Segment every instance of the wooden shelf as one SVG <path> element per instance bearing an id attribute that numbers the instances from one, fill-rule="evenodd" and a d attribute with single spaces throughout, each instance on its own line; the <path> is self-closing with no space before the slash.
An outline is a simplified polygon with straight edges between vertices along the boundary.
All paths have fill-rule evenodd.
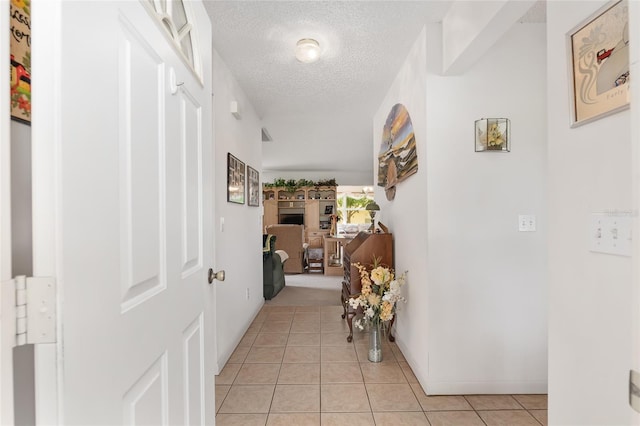
<path id="1" fill-rule="evenodd" d="M 325 275 L 342 276 L 344 273 L 343 266 L 344 268 L 343 260 L 344 246 L 348 244 L 352 239 L 351 237 L 339 236 L 326 236 L 324 239 L 324 267 Z"/>
<path id="2" fill-rule="evenodd" d="M 303 210 L 304 218 L 305 230 L 316 231 L 326 231 L 321 228 L 321 222 L 329 222 L 329 214 L 334 214 L 337 212 L 336 199 L 336 186 L 327 186 L 317 187 L 313 187 L 303 187 L 292 192 L 283 187 L 271 187 L 263 188 L 263 204 L 264 208 L 263 221 L 263 229 L 270 225 L 279 223 L 280 214 L 293 213 L 293 210 Z M 332 206 L 332 213 L 324 213 L 328 205 Z M 309 238 L 307 233 L 307 242 L 310 242 Z"/>

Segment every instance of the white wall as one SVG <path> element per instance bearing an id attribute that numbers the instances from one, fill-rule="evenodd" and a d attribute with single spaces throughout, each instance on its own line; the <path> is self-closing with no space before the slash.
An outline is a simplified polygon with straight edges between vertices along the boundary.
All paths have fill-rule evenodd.
<path id="1" fill-rule="evenodd" d="M 373 119 L 373 162 L 375 199 L 382 209 L 375 218 L 385 224 L 394 235 L 394 248 L 395 268 L 398 272 L 407 271 L 407 284 L 404 290 L 405 296 L 408 300 L 407 304 L 399 304 L 396 322 L 396 337 L 398 343 L 424 388 L 428 378 L 428 340 L 430 328 L 427 322 L 427 313 L 430 308 L 428 283 L 426 279 L 428 271 L 427 242 L 427 198 L 426 194 L 428 170 L 426 143 L 427 139 L 426 100 L 426 34 L 423 30 L 409 53 L 406 61 Z M 397 103 L 402 103 L 410 115 L 417 143 L 418 167 L 417 173 L 398 185 L 394 201 L 387 201 L 383 188 L 377 186 L 378 154 L 380 147 L 384 125 L 391 108 Z"/>
<path id="2" fill-rule="evenodd" d="M 434 393 L 545 393 L 547 381 L 547 337 L 546 240 L 547 234 L 545 188 L 546 157 L 545 74 L 545 29 L 543 25 L 516 25 L 461 77 L 441 77 L 432 68 L 427 77 L 427 119 L 430 124 L 427 136 L 428 178 L 429 303 L 431 307 L 427 321 L 431 324 L 428 391 Z M 512 149 L 510 153 L 474 152 L 474 121 L 483 117 L 505 117 L 511 120 Z M 537 219 L 537 232 L 518 232 L 519 214 L 535 214 Z M 437 56 L 437 44 L 433 42 L 431 52 Z"/>
<path id="3" fill-rule="evenodd" d="M 485 55 L 483 59 L 462 76 L 444 77 L 439 75 L 441 26 L 433 25 L 419 38 L 374 119 L 374 154 L 378 150 L 382 126 L 391 106 L 398 102 L 405 104 L 412 118 L 418 144 L 420 172 L 398 186 L 395 201 L 381 203 L 383 221 L 394 232 L 397 270 L 409 269 L 407 291 L 409 301 L 398 317 L 398 343 L 428 394 L 481 393 L 540 393 L 546 391 L 547 372 L 546 355 L 546 232 L 545 173 L 546 169 L 545 64 L 545 31 L 543 25 L 517 25 Z M 474 120 L 484 117 L 508 117 L 512 124 L 512 153 L 474 152 Z M 519 233 L 517 219 L 519 214 L 534 214 L 537 218 L 537 233 Z"/>
<path id="4" fill-rule="evenodd" d="M 290 114 L 279 112 L 264 115 L 263 122 L 273 140 L 263 144 L 263 165 L 267 183 L 276 178 L 304 178 L 313 180 L 335 178 L 340 185 L 355 185 L 370 179 L 371 171 L 367 158 L 368 151 L 364 152 L 362 148 L 367 147 L 371 137 L 370 130 L 359 125 L 366 125 L 370 119 L 370 108 L 362 108 L 347 101 L 341 104 L 338 100 L 333 109 L 342 111 L 340 115 L 332 114 L 329 122 L 325 114 L 310 114 L 305 110 Z M 327 141 L 337 140 L 342 141 L 339 149 L 328 149 Z M 318 177 L 306 177 L 311 174 Z M 333 141 L 329 146 L 336 146 Z"/>
<path id="5" fill-rule="evenodd" d="M 216 291 L 216 315 L 218 368 L 222 368 L 264 302 L 263 296 L 261 223 L 262 215 L 262 207 L 249 207 L 245 201 L 244 205 L 226 202 L 227 173 L 227 153 L 231 152 L 235 157 L 257 170 L 261 170 L 262 143 L 261 138 L 261 124 L 245 95 L 215 49 L 213 55 L 213 90 L 215 163 L 215 216 L 216 240 L 215 244 L 216 268 L 226 270 L 226 278 L 224 282 L 215 281 Z M 229 109 L 231 101 L 237 101 L 242 112 L 242 117 L 239 121 L 232 116 Z M 220 221 L 224 219 L 224 232 L 220 226 Z M 247 300 L 247 288 L 250 293 Z"/>
<path id="6" fill-rule="evenodd" d="M 516 1 L 504 0 L 495 0 L 491 1 L 459 1 L 453 2 L 442 20 L 442 42 L 443 50 L 442 59 L 443 75 L 459 75 L 463 74 L 486 54 L 486 50 L 498 41 L 511 26 L 527 13 L 537 0 L 520 0 Z"/>
<path id="7" fill-rule="evenodd" d="M 574 128 L 570 128 L 569 95 L 565 34 L 607 2 L 603 1 L 584 2 L 547 2 L 548 97 L 549 233 L 549 424 L 595 425 L 610 424 L 620 425 L 639 424 L 640 420 L 628 406 L 628 379 L 632 350 L 632 258 L 589 252 L 589 226 L 591 213 L 615 210 L 630 210 L 632 206 L 632 176 L 629 110 Z M 631 44 L 640 43 L 638 32 L 632 34 Z"/>

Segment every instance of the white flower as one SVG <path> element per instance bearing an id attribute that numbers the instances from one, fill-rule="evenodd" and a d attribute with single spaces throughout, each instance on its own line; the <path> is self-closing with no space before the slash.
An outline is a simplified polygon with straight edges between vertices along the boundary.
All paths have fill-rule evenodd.
<path id="1" fill-rule="evenodd" d="M 362 322 L 363 321 L 359 319 L 355 321 L 355 326 L 360 330 L 364 330 L 364 326 Z"/>
<path id="2" fill-rule="evenodd" d="M 348 302 L 352 309 L 357 309 L 360 304 L 360 299 L 358 298 L 350 298 Z"/>
<path id="3" fill-rule="evenodd" d="M 365 310 L 365 316 L 370 319 L 374 317 L 375 313 L 374 309 L 371 307 Z"/>

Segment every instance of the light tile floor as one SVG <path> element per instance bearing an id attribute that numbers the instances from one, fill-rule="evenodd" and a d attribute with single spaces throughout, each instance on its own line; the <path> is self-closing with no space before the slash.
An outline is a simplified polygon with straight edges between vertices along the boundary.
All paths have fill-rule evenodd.
<path id="1" fill-rule="evenodd" d="M 367 359 L 368 335 L 354 330 L 354 342 L 347 343 L 348 326 L 341 316 L 342 306 L 264 306 L 252 324 L 216 380 L 216 422 L 218 426 L 236 425 L 247 426 L 366 425 L 496 426 L 547 425 L 547 395 L 506 395 L 426 396 L 397 345 L 385 341 L 383 348 L 383 363 L 370 363 Z"/>

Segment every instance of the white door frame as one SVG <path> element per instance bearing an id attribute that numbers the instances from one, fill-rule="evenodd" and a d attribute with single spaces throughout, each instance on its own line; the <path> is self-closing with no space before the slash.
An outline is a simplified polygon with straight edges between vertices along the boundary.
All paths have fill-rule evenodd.
<path id="1" fill-rule="evenodd" d="M 57 216 L 57 207 L 55 203 L 58 189 L 58 171 L 53 168 L 57 162 L 51 160 L 58 157 L 56 148 L 60 142 L 59 123 L 59 90 L 53 82 L 58 81 L 61 68 L 60 59 L 60 34 L 56 31 L 60 28 L 59 1 L 46 1 L 32 0 L 32 39 L 32 69 L 40 70 L 37 80 L 37 86 L 32 95 L 32 100 L 49 99 L 53 103 L 32 110 L 33 122 L 37 124 L 32 126 L 32 211 L 48 211 L 49 215 L 33 215 L 33 275 L 55 277 L 57 269 L 55 256 L 56 239 L 53 233 Z M 40 344 L 34 346 L 35 392 L 36 424 L 59 424 L 63 414 L 57 409 L 61 406 L 57 390 L 62 383 L 62 374 L 59 378 L 53 372 L 61 373 L 61 369 L 56 368 L 58 357 L 56 351 L 56 344 Z M 57 340 L 61 338 L 60 324 L 57 324 Z"/>
<path id="2" fill-rule="evenodd" d="M 11 172 L 10 137 L 10 83 L 9 66 L 6 65 L 10 50 L 10 42 L 9 33 L 3 24 L 0 34 L 0 56 L 5 59 L 0 69 L 0 99 L 4 100 L 0 105 L 0 246 L 0 285 L 3 291 L 0 292 L 0 424 L 14 424 L 13 393 L 13 373 L 12 350 L 15 337 L 15 328 L 13 320 L 9 321 L 6 317 L 8 310 L 5 306 L 12 301 L 3 296 L 4 288 L 12 278 L 11 233 L 11 202 L 10 179 Z M 9 0 L 0 0 L 0 22 L 9 23 Z"/>

